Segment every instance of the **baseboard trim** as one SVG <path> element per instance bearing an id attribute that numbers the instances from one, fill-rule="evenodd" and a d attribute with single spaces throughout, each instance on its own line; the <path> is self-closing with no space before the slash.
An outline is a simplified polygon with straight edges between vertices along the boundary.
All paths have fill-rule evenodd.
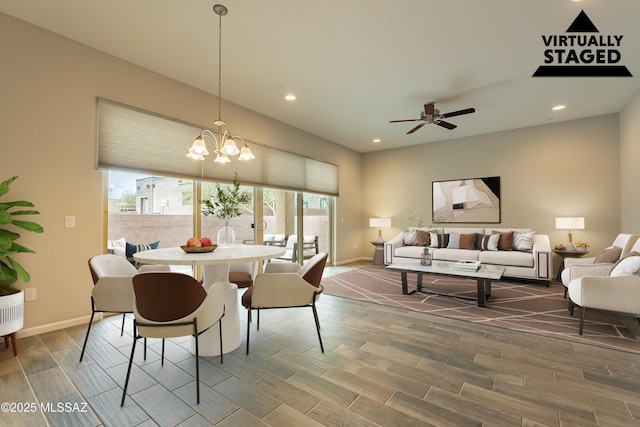
<path id="1" fill-rule="evenodd" d="M 23 338 L 41 334 L 59 330 L 80 325 L 86 325 L 89 321 L 91 315 L 84 316 L 53 323 L 37 326 L 29 328 L 24 328 L 17 332 L 17 338 Z M 95 322 L 103 317 L 97 315 L 102 313 L 96 313 L 96 316 L 93 317 Z"/>
<path id="2" fill-rule="evenodd" d="M 333 265 L 338 266 L 352 263 L 362 261 L 371 261 L 374 259 L 371 257 L 359 257 L 351 259 L 334 262 Z"/>

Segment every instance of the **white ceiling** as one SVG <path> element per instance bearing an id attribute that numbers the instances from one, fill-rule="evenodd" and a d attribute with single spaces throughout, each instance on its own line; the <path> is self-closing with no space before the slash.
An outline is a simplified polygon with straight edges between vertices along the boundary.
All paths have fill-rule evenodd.
<path id="1" fill-rule="evenodd" d="M 372 151 L 618 112 L 640 88 L 640 24 L 640 0 L 438 0 L 321 0 L 218 0 L 230 10 L 223 19 L 222 98 L 363 153 Z M 203 90 L 217 94 L 218 44 L 218 16 L 212 12 L 213 0 L 0 0 L 0 11 Z M 620 62 L 633 74 L 633 78 L 531 78 L 533 73 L 544 60 L 542 35 L 562 35 L 583 9 L 603 35 L 623 35 Z M 442 113 L 475 106 L 477 113 L 448 119 L 459 127 L 452 131 L 433 125 L 426 126 L 409 136 L 405 133 L 417 123 L 388 124 L 389 120 L 418 118 L 427 101 L 435 101 Z M 551 107 L 560 103 L 568 105 L 563 112 L 551 112 Z M 294 103 L 283 100 L 286 93 L 294 93 L 298 98 Z"/>

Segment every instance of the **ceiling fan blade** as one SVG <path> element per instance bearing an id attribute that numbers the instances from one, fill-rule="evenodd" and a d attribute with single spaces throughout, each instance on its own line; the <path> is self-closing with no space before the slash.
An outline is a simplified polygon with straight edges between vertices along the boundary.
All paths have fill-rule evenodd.
<path id="1" fill-rule="evenodd" d="M 424 105 L 425 115 L 428 116 L 433 116 L 435 113 L 435 107 L 434 102 L 429 102 Z"/>
<path id="2" fill-rule="evenodd" d="M 388 123 L 391 123 L 408 122 L 417 121 L 422 120 L 420 119 L 407 119 L 403 120 L 393 120 Z"/>
<path id="3" fill-rule="evenodd" d="M 448 113 L 442 115 L 443 118 L 446 118 L 456 116 L 473 113 L 475 112 L 475 108 L 467 108 L 469 109 L 465 109 L 452 112 Z"/>
<path id="4" fill-rule="evenodd" d="M 449 130 L 455 129 L 458 126 L 450 123 L 440 120 L 434 123 Z"/>
<path id="5" fill-rule="evenodd" d="M 423 122 L 415 127 L 409 131 L 408 130 L 407 134 L 411 134 L 413 133 L 422 127 L 427 123 L 425 122 Z"/>

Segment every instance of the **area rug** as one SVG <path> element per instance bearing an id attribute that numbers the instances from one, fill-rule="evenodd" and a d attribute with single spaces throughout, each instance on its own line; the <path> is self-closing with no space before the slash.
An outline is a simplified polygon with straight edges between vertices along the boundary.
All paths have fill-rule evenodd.
<path id="1" fill-rule="evenodd" d="M 477 290 L 475 280 L 431 275 L 423 275 L 423 292 L 402 296 L 400 273 L 385 270 L 383 266 L 372 266 L 357 269 L 323 278 L 322 283 L 327 294 L 452 318 L 577 342 L 621 350 L 640 354 L 640 327 L 635 319 L 595 310 L 587 310 L 583 336 L 578 334 L 580 310 L 576 309 L 572 317 L 568 310 L 568 299 L 563 298 L 564 288 L 560 283 L 554 282 L 548 287 L 542 284 L 504 279 L 492 284 L 492 294 L 486 307 L 478 307 L 477 302 L 466 298 L 475 298 Z M 415 289 L 418 275 L 409 273 L 408 277 L 409 289 Z M 429 292 L 444 293 L 450 296 L 435 295 Z"/>

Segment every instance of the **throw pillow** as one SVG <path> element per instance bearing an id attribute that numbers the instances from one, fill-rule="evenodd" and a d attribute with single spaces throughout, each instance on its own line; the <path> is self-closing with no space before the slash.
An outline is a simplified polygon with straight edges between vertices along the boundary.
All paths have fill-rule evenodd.
<path id="1" fill-rule="evenodd" d="M 476 233 L 475 236 L 474 249 L 477 250 L 482 250 L 482 243 L 484 235 L 480 233 Z"/>
<path id="2" fill-rule="evenodd" d="M 594 264 L 603 263 L 611 263 L 611 264 L 615 263 L 619 260 L 621 255 L 622 249 L 617 247 L 609 247 L 600 252 L 594 259 Z"/>
<path id="3" fill-rule="evenodd" d="M 497 234 L 500 236 L 498 242 L 498 250 L 508 251 L 512 251 L 513 245 L 514 233 L 513 231 L 507 232 L 503 232 L 493 231 L 493 234 Z"/>
<path id="4" fill-rule="evenodd" d="M 533 250 L 534 238 L 535 232 L 524 232 L 526 233 L 519 232 L 515 232 L 513 239 L 513 249 L 519 251 L 525 251 L 529 252 Z"/>
<path id="5" fill-rule="evenodd" d="M 450 249 L 459 249 L 460 239 L 460 234 L 455 232 L 451 232 L 450 234 L 449 232 L 449 239 L 448 243 L 446 247 Z"/>
<path id="6" fill-rule="evenodd" d="M 498 249 L 498 243 L 500 236 L 500 234 L 493 234 L 489 235 L 483 235 L 480 244 L 480 250 L 497 251 Z"/>
<path id="7" fill-rule="evenodd" d="M 124 237 L 122 238 L 108 241 L 107 250 L 109 254 L 113 254 L 118 255 L 124 257 L 126 257 L 125 253 L 126 247 L 126 241 Z"/>
<path id="8" fill-rule="evenodd" d="M 416 246 L 418 243 L 418 239 L 416 231 L 410 230 L 406 230 L 404 231 L 403 232 L 403 245 L 406 246 Z"/>
<path id="9" fill-rule="evenodd" d="M 475 248 L 475 241 L 476 235 L 475 233 L 471 233 L 469 234 L 462 234 L 460 235 L 460 239 L 459 248 L 462 249 L 474 250 Z"/>
<path id="10" fill-rule="evenodd" d="M 157 249 L 160 241 L 158 241 L 148 244 L 144 244 L 134 245 L 127 242 L 126 245 L 126 249 L 125 253 L 127 258 L 131 263 L 132 265 L 137 266 L 137 264 L 133 258 L 133 255 L 138 252 L 141 252 L 147 250 L 153 249 Z"/>
<path id="11" fill-rule="evenodd" d="M 449 233 L 441 234 L 433 232 L 431 234 L 430 232 L 430 237 L 431 243 L 429 247 L 434 248 L 445 248 L 448 246 L 449 238 Z"/>
<path id="12" fill-rule="evenodd" d="M 429 231 L 423 230 L 418 230 L 416 231 L 417 237 L 417 241 L 418 246 L 429 246 L 430 244 L 430 235 Z"/>
<path id="13" fill-rule="evenodd" d="M 640 275 L 640 255 L 634 255 L 625 257 L 615 264 L 610 273 L 610 277 L 620 277 L 625 276 Z"/>

